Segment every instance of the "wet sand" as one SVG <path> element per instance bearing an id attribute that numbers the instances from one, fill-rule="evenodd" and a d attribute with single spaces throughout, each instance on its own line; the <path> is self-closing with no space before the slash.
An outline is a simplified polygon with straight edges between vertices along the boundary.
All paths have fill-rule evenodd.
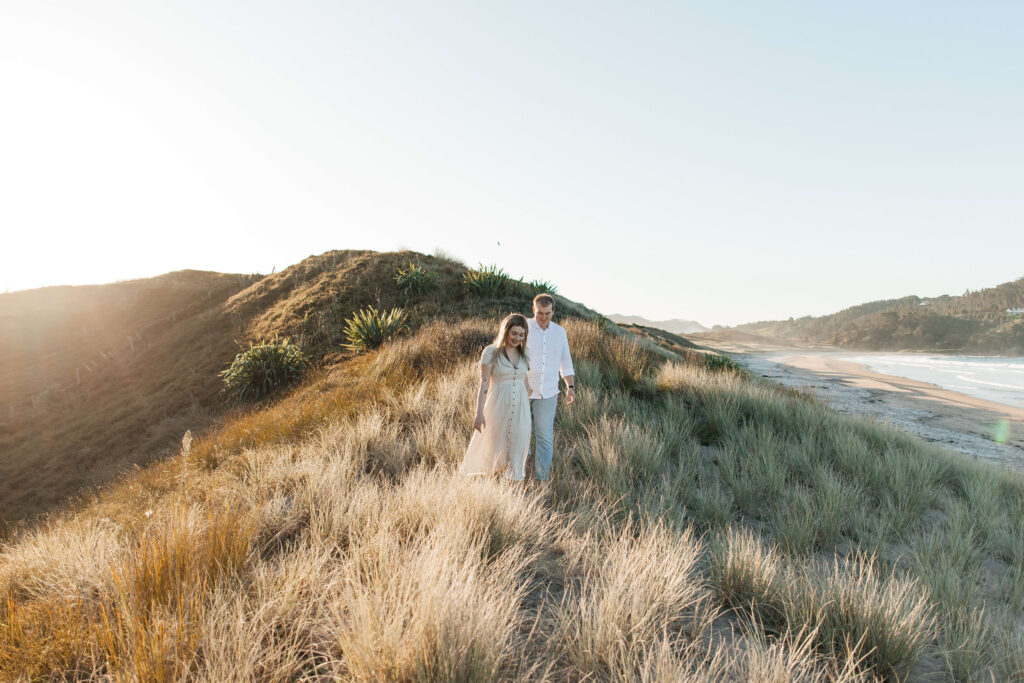
<path id="1" fill-rule="evenodd" d="M 840 354 L 848 352 L 755 348 L 748 346 L 741 351 L 737 348 L 732 349 L 734 358 L 754 373 L 788 386 L 808 389 L 841 412 L 870 416 L 893 424 L 928 441 L 942 445 L 975 458 L 995 463 L 1024 472 L 1024 409 L 1000 404 L 945 389 L 930 383 L 872 372 L 867 366 L 839 359 Z M 1003 419 L 1009 422 L 1009 437 L 1005 443 L 997 443 L 994 439 L 997 424 Z"/>

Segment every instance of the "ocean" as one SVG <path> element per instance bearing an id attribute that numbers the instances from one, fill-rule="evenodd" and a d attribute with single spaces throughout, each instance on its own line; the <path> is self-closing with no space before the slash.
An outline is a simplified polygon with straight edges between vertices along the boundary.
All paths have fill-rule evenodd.
<path id="1" fill-rule="evenodd" d="M 947 389 L 1009 406 L 1024 407 L 1024 357 L 1001 357 L 955 356 L 920 354 L 866 354 L 851 356 L 843 356 L 843 360 L 863 364 L 875 372 L 928 382 Z"/>

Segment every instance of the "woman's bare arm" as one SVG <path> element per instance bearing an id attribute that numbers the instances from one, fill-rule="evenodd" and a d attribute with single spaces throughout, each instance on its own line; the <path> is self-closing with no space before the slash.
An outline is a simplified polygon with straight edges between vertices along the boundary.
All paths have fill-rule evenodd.
<path id="1" fill-rule="evenodd" d="M 484 407 L 489 386 L 490 377 L 492 369 L 491 366 L 482 364 L 480 367 L 481 371 L 481 376 L 477 400 L 477 404 L 476 415 L 474 421 L 474 430 L 482 432 L 486 425 L 486 421 L 484 417 Z"/>

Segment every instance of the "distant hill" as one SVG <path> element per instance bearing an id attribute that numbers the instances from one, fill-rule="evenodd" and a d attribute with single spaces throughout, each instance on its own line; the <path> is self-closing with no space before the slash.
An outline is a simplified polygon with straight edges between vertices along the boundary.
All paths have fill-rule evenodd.
<path id="1" fill-rule="evenodd" d="M 1012 310 L 1024 308 L 1024 276 L 1012 282 L 958 296 L 945 295 L 932 298 L 913 296 L 865 303 L 826 316 L 748 323 L 731 329 L 794 343 L 830 344 L 848 348 L 879 351 L 900 350 L 1017 355 L 1024 354 L 1024 316 Z"/>
<path id="2" fill-rule="evenodd" d="M 708 331 L 709 329 L 698 322 L 689 320 L 677 319 L 658 321 L 649 320 L 639 316 L 617 314 L 613 314 L 606 317 L 618 324 L 626 324 L 657 328 L 675 334 L 687 334 Z"/>

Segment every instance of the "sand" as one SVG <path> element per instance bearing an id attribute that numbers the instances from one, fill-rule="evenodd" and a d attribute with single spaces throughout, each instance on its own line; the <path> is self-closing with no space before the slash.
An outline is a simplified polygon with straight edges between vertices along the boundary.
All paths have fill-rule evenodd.
<path id="1" fill-rule="evenodd" d="M 920 437 L 972 457 L 1024 472 L 1024 409 L 995 403 L 945 389 L 930 383 L 872 372 L 869 368 L 861 364 L 840 360 L 835 351 L 830 352 L 775 348 L 756 348 L 749 344 L 742 349 L 734 347 L 730 355 L 754 373 L 788 386 L 807 388 L 841 412 L 874 417 Z M 995 442 L 996 425 L 1002 420 L 1009 421 L 1010 435 L 1005 443 Z"/>

